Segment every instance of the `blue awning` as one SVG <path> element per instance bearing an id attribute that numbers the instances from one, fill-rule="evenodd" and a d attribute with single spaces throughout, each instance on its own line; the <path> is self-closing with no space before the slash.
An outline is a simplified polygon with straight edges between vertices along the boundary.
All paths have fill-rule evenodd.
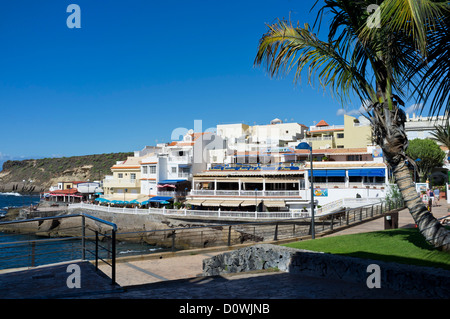
<path id="1" fill-rule="evenodd" d="M 368 176 L 383 177 L 385 176 L 385 169 L 381 168 L 379 169 L 369 169 Z"/>
<path id="2" fill-rule="evenodd" d="M 313 169 L 313 176 L 316 177 L 326 177 L 327 175 L 327 171 L 325 170 L 319 170 Z M 311 175 L 311 170 L 309 170 L 309 175 Z"/>
<path id="3" fill-rule="evenodd" d="M 327 176 L 341 177 L 345 177 L 346 175 L 345 170 L 327 170 Z"/>
<path id="4" fill-rule="evenodd" d="M 174 184 L 182 182 L 187 181 L 186 179 L 175 179 L 171 180 L 163 180 L 158 182 L 158 184 Z"/>
<path id="5" fill-rule="evenodd" d="M 348 170 L 348 176 L 360 176 L 379 177 L 384 177 L 385 175 L 385 169 L 381 168 L 377 169 L 352 169 Z"/>
<path id="6" fill-rule="evenodd" d="M 313 175 L 316 177 L 324 177 L 328 176 L 337 177 L 345 177 L 345 170 L 327 170 L 313 169 Z M 309 169 L 309 173 L 310 175 L 310 171 Z"/>
<path id="7" fill-rule="evenodd" d="M 149 202 L 159 202 L 168 201 L 172 199 L 173 197 L 156 196 L 151 198 L 150 197 Z"/>

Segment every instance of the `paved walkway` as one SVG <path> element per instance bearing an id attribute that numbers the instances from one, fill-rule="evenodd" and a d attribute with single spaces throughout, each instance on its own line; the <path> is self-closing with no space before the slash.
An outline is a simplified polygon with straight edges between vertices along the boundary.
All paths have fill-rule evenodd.
<path id="1" fill-rule="evenodd" d="M 86 262 L 81 262 L 81 289 L 67 288 L 67 278 L 72 274 L 65 271 L 67 264 L 58 265 L 50 267 L 40 267 L 31 270 L 0 275 L 0 286 L 9 288 L 0 290 L 0 298 L 80 298 L 84 299 L 109 298 L 137 299 L 141 298 L 160 299 L 254 299 L 265 298 L 287 299 L 310 298 L 314 299 L 359 298 L 369 299 L 374 298 L 418 298 L 422 296 L 414 296 L 384 289 L 369 289 L 365 284 L 357 284 L 336 280 L 331 280 L 279 272 L 260 272 L 235 274 L 217 277 L 202 277 L 202 260 L 224 251 L 202 251 L 183 252 L 182 256 L 169 257 L 170 254 L 153 255 L 150 259 L 129 258 L 117 263 L 116 278 L 117 286 L 112 286 L 108 273 L 108 267 L 100 267 L 106 275 L 97 273 L 93 267 Z M 384 218 L 380 218 L 328 235 L 332 236 L 380 230 L 384 230 Z M 414 223 L 408 211 L 403 209 L 399 214 L 399 227 L 414 227 Z M 448 214 L 447 202 L 438 207 L 433 207 L 433 213 L 437 218 Z"/>

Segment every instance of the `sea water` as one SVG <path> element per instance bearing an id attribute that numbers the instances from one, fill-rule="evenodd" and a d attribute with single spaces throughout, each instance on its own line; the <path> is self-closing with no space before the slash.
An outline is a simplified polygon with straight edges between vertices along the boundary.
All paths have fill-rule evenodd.
<path id="1" fill-rule="evenodd" d="M 0 269 L 24 267 L 41 265 L 72 260 L 81 259 L 82 255 L 81 240 L 77 239 L 61 240 L 56 241 L 47 237 L 37 236 L 33 234 L 11 234 L 0 232 Z M 0 224 L 2 221 L 2 216 L 6 215 L 9 208 L 26 207 L 40 203 L 40 195 L 34 195 L 15 193 L 0 193 Z M 161 248 L 145 244 L 124 242 L 118 242 L 116 245 L 116 257 L 131 255 L 149 254 L 157 251 L 161 251 Z M 87 241 L 86 248 L 92 251 L 96 251 L 92 241 Z M 85 257 L 92 260 L 95 257 L 87 251 Z M 107 251 L 102 253 L 100 248 L 101 258 L 108 258 Z M 110 251 L 109 243 L 101 243 L 102 246 Z M 38 243 L 33 248 L 33 242 Z"/>

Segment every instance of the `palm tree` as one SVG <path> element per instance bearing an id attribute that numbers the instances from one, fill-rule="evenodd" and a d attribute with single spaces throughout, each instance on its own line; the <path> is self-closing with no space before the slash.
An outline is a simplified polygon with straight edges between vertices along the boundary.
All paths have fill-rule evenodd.
<path id="1" fill-rule="evenodd" d="M 447 147 L 448 150 L 450 150 L 450 127 L 448 119 L 445 125 L 435 125 L 435 131 L 431 132 L 432 138 L 434 141 L 438 142 Z"/>
<path id="2" fill-rule="evenodd" d="M 410 174 L 408 163 L 413 163 L 405 153 L 408 143 L 404 127 L 406 116 L 400 106 L 404 106 L 403 98 L 411 94 L 409 84 L 419 97 L 425 99 L 420 82 L 411 70 L 415 70 L 424 73 L 429 72 L 429 65 L 425 63 L 430 30 L 438 24 L 446 7 L 428 0 L 391 0 L 381 1 L 374 24 L 374 14 L 367 10 L 374 0 L 326 0 L 318 12 L 319 29 L 323 14 L 329 10 L 332 15 L 329 27 L 328 39 L 324 42 L 318 38 L 308 24 L 293 26 L 290 21 L 280 20 L 276 23 L 268 26 L 268 31 L 260 40 L 255 61 L 256 66 L 264 65 L 271 77 L 287 74 L 294 69 L 294 82 L 301 80 L 303 71 L 307 70 L 308 80 L 311 85 L 316 77 L 322 87 L 328 88 L 344 102 L 348 101 L 352 92 L 367 105 L 367 116 L 371 122 L 374 140 L 382 149 L 386 162 L 391 169 L 406 205 L 424 237 L 429 243 L 444 250 L 450 251 L 450 232 L 441 225 L 426 208 L 417 193 Z"/>

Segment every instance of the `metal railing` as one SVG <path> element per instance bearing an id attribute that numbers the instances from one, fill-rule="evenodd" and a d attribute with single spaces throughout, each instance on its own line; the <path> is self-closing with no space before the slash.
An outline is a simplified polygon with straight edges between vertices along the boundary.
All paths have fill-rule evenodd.
<path id="1" fill-rule="evenodd" d="M 98 269 L 98 261 L 100 260 L 111 266 L 111 275 L 112 283 L 115 284 L 116 272 L 116 247 L 115 249 L 117 227 L 115 224 L 84 213 L 76 213 L 78 214 L 63 215 L 30 219 L 0 222 L 0 229 L 3 233 L 0 237 L 0 269 L 32 267 L 64 261 L 81 259 L 86 260 L 86 252 L 90 253 L 95 261 L 96 269 Z M 70 236 L 51 238 L 43 237 L 45 233 L 50 234 L 52 230 L 61 225 L 62 220 L 71 220 L 64 229 L 64 232 L 74 234 Z M 111 247 L 107 248 L 101 245 L 98 239 L 102 235 L 102 241 L 111 243 Z M 108 259 L 102 256 L 101 251 L 107 252 Z M 99 225 L 106 225 L 108 229 L 103 231 Z M 94 244 L 94 250 L 89 249 L 89 243 Z M 72 220 L 78 218 L 82 219 L 77 223 Z M 25 225 L 29 223 L 36 224 L 31 226 Z M 30 231 L 37 228 L 40 231 Z M 87 224 L 86 219 L 92 221 Z"/>
<path id="2" fill-rule="evenodd" d="M 58 220 L 65 218 L 82 217 L 81 225 L 75 226 L 81 229 L 81 236 L 27 240 L 23 239 L 9 242 L 0 242 L 0 252 L 8 252 L 4 247 L 12 247 L 16 254 L 5 258 L 6 253 L 1 253 L 0 262 L 6 258 L 12 259 L 25 257 L 35 261 L 28 266 L 37 266 L 37 256 L 41 254 L 37 248 L 44 242 L 48 243 L 78 240 L 79 245 L 73 250 L 81 251 L 82 259 L 86 259 L 85 252 L 90 253 L 95 259 L 95 265 L 98 269 L 98 262 L 102 261 L 111 266 L 111 278 L 114 285 L 116 278 L 116 241 L 137 240 L 161 249 L 150 251 L 146 254 L 159 253 L 165 250 L 174 251 L 197 248 L 207 248 L 221 246 L 231 246 L 243 244 L 250 244 L 258 242 L 270 242 L 291 239 L 305 239 L 312 234 L 311 218 L 306 216 L 287 219 L 240 222 L 231 222 L 222 221 L 216 224 L 212 223 L 206 225 L 198 226 L 136 231 L 117 233 L 117 225 L 86 214 L 72 214 L 31 220 L 0 223 L 2 225 L 30 222 L 44 222 L 48 220 Z M 399 209 L 404 207 L 403 201 L 387 201 L 339 211 L 325 215 L 315 217 L 314 230 L 316 235 L 326 232 L 336 230 L 340 227 L 351 225 L 390 211 L 394 209 Z M 25 245 L 28 249 L 27 253 L 21 252 L 17 253 L 17 245 Z M 97 223 L 108 226 L 111 232 L 102 232 Z M 106 257 L 101 257 L 101 248 L 108 253 Z M 108 242 L 110 246 L 102 247 L 99 242 Z M 87 248 L 87 241 L 94 246 L 94 250 Z M 66 256 L 66 261 L 77 259 L 72 256 Z M 92 220 L 93 224 L 87 226 L 86 219 Z M 90 236 L 83 229 L 92 231 Z M 65 251 L 68 249 L 60 249 L 58 251 Z M 48 250 L 41 253 L 47 254 Z"/>
<path id="3" fill-rule="evenodd" d="M 311 218 L 303 216 L 287 219 L 240 222 L 231 221 L 227 224 L 225 221 L 215 224 L 210 224 L 202 226 L 171 228 L 154 230 L 120 233 L 121 236 L 137 236 L 139 240 L 163 247 L 165 250 L 173 251 L 196 248 L 208 248 L 218 246 L 232 246 L 247 243 L 271 241 L 275 241 L 310 236 L 312 231 L 311 226 Z M 336 212 L 315 217 L 315 235 L 325 232 L 337 230 L 340 227 L 346 227 L 383 214 L 389 212 L 394 209 L 402 209 L 404 206 L 402 201 L 385 201 L 374 204 L 370 204 L 354 208 L 346 209 Z M 237 214 L 244 212 L 232 212 Z"/>

